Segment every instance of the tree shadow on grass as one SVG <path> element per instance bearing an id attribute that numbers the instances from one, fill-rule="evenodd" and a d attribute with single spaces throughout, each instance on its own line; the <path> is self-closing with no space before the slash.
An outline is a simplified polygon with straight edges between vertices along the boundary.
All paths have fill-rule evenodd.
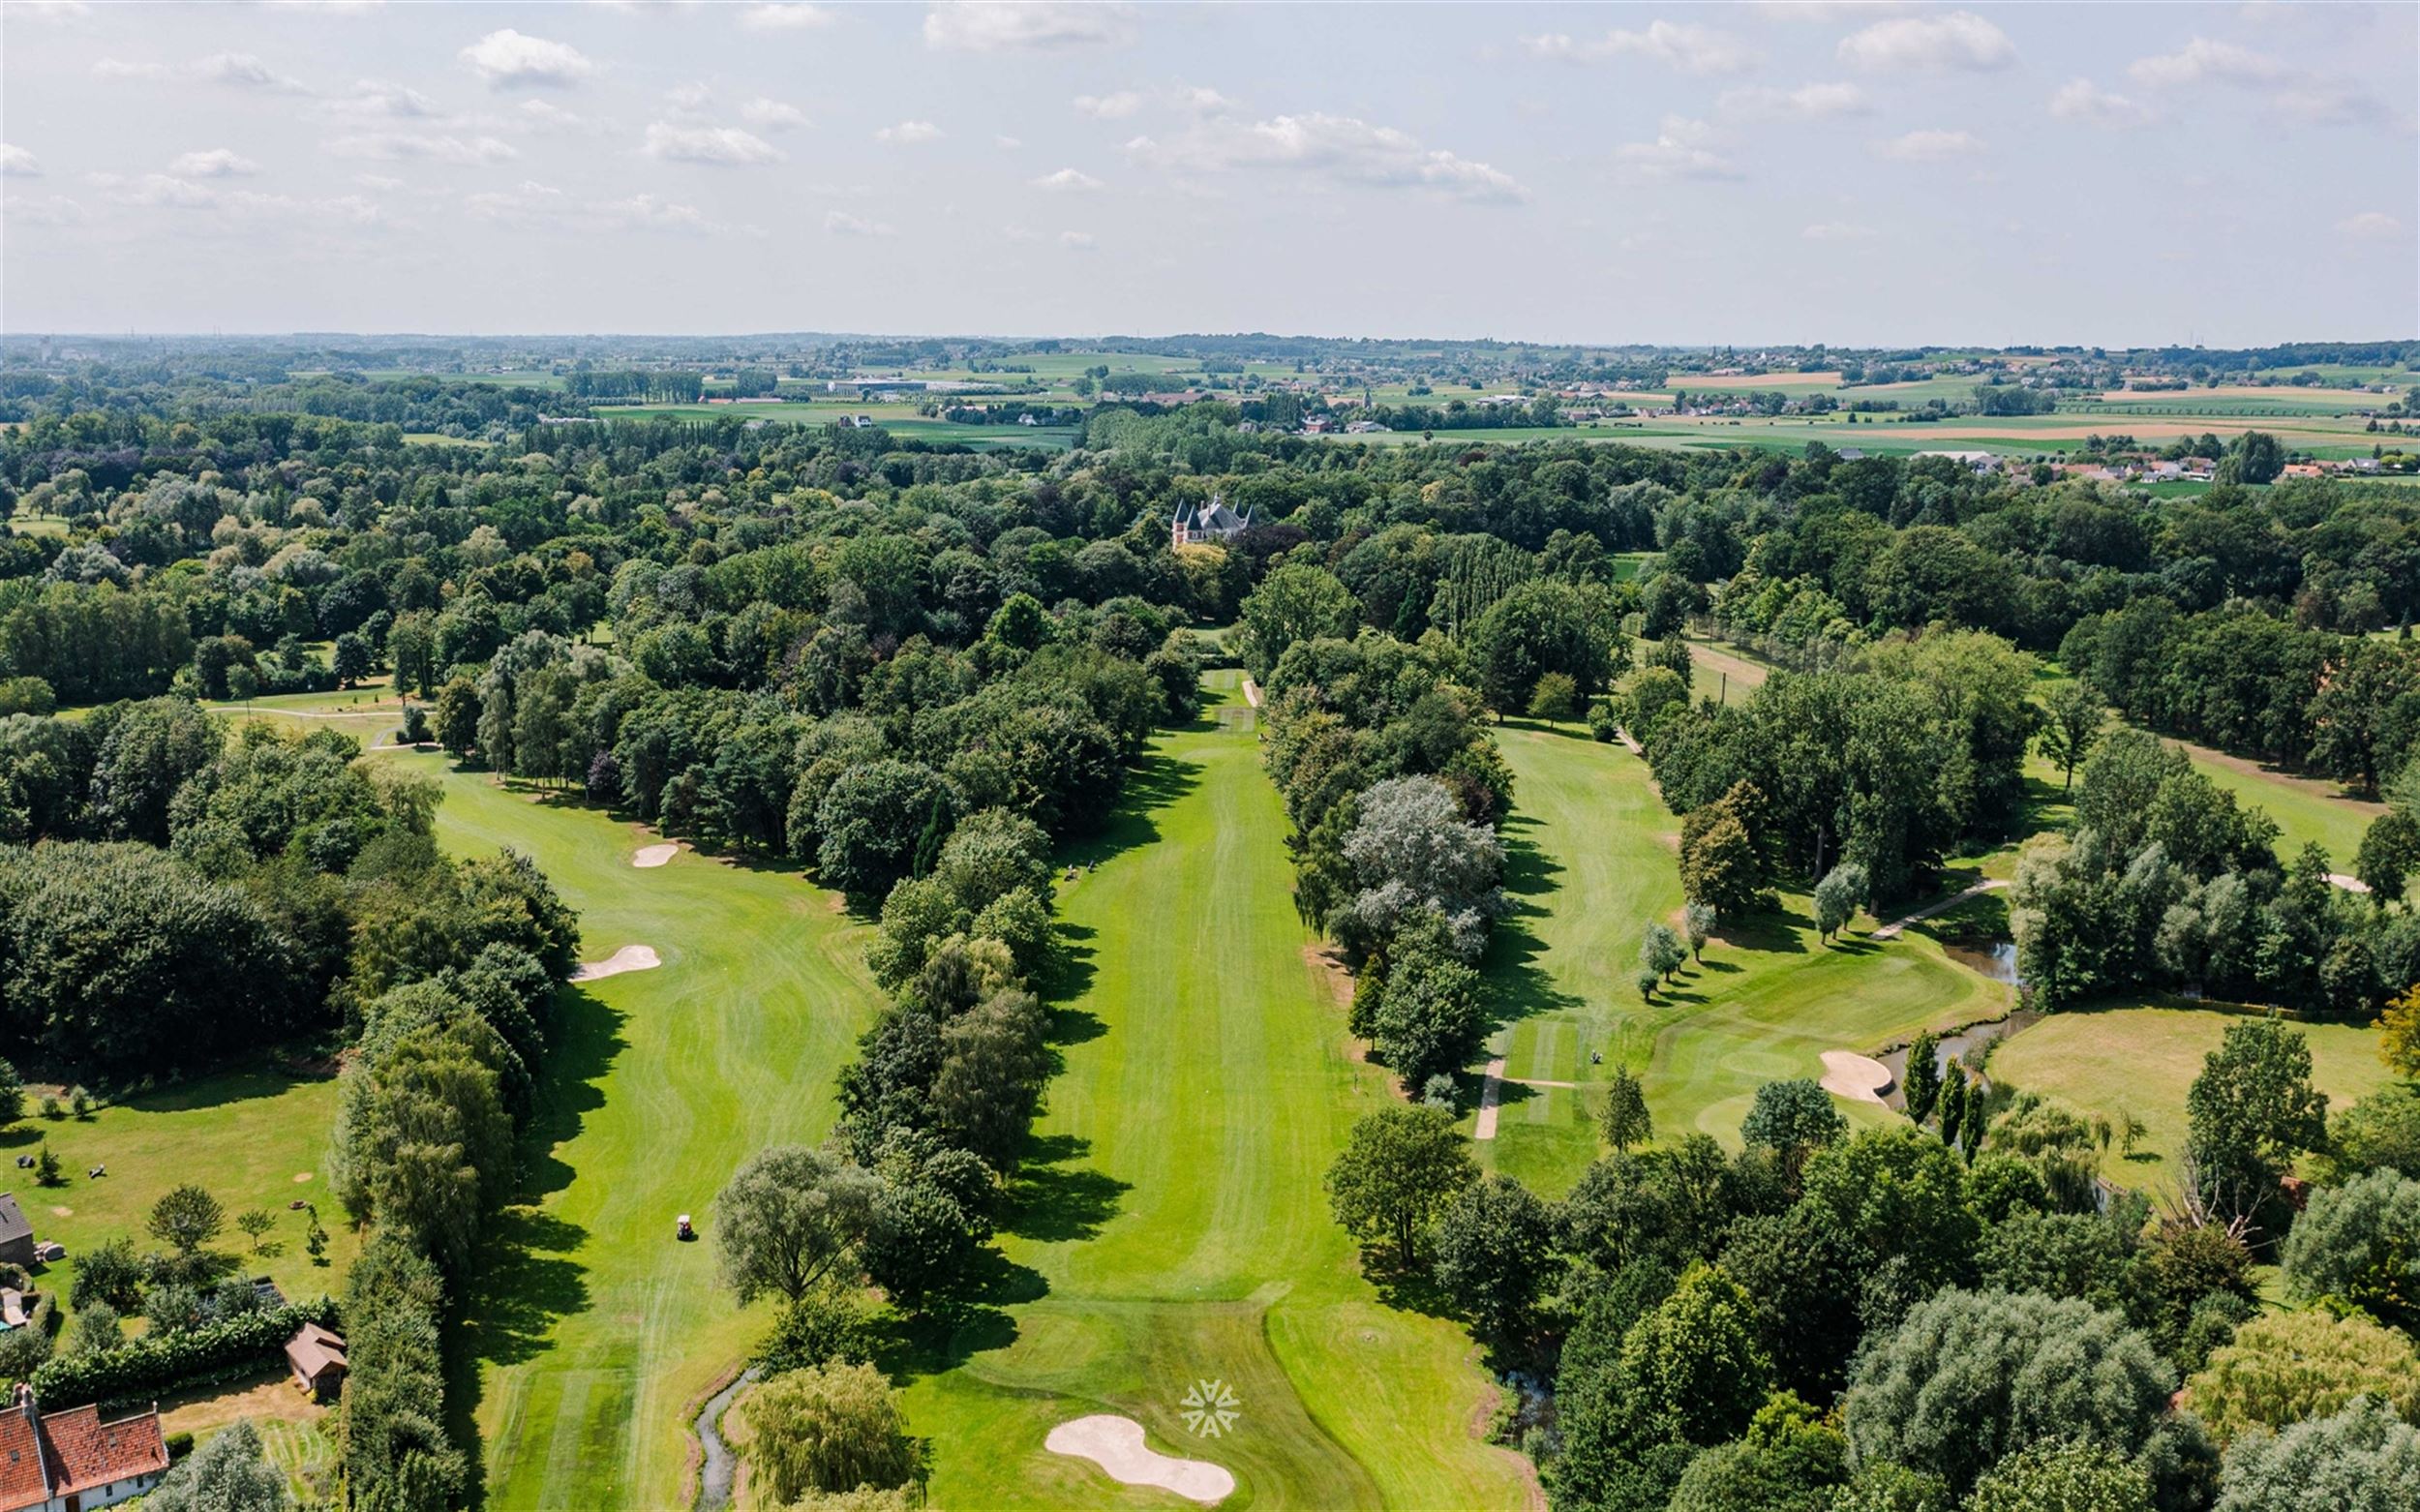
<path id="1" fill-rule="evenodd" d="M 1376 1290 L 1380 1303 L 1392 1309 L 1447 1320 L 1460 1320 L 1461 1311 L 1425 1266 L 1400 1267 L 1392 1245 L 1381 1247 L 1364 1246 L 1360 1253 L 1361 1270 Z"/>
<path id="2" fill-rule="evenodd" d="M 1077 1135 L 1058 1134 L 1030 1137 L 1025 1158 L 1005 1188 L 999 1230 L 1042 1243 L 1091 1239 L 1115 1213 L 1131 1184 L 1083 1164 L 1091 1142 Z"/>
<path id="3" fill-rule="evenodd" d="M 515 1204 L 490 1221 L 469 1284 L 455 1293 L 454 1324 L 447 1330 L 445 1425 L 448 1436 L 472 1465 L 473 1506 L 483 1501 L 483 1443 L 477 1425 L 483 1363 L 520 1364 L 545 1351 L 547 1336 L 558 1321 L 591 1305 L 584 1266 L 574 1258 L 587 1231 L 541 1210 L 543 1198 L 567 1187 L 577 1173 L 556 1153 L 579 1134 L 589 1114 L 604 1106 L 603 1080 L 628 1043 L 620 1031 L 625 1014 L 575 984 L 559 990 L 554 1003 L 551 1051 L 544 1062 L 520 1147 L 522 1186 Z"/>
<path id="4" fill-rule="evenodd" d="M 1721 926 L 1719 937 L 1724 943 L 1737 949 L 1769 953 L 1806 954 L 1807 947 L 1800 931 L 1813 928 L 1812 918 L 1782 906 L 1760 911 L 1745 918 L 1727 922 Z"/>
<path id="5" fill-rule="evenodd" d="M 956 1284 L 947 1295 L 925 1299 L 921 1306 L 896 1313 L 888 1344 L 878 1351 L 877 1366 L 902 1385 L 914 1376 L 943 1373 L 963 1365 L 976 1354 L 1006 1347 L 1016 1341 L 1019 1326 L 1008 1308 L 1039 1301 L 1049 1292 L 1046 1281 L 1036 1270 L 1009 1259 L 994 1246 L 983 1246 L 960 1272 Z"/>
<path id="6" fill-rule="evenodd" d="M 1539 821 L 1517 814 L 1507 818 L 1499 829 L 1504 854 L 1503 889 L 1510 907 L 1497 921 L 1480 968 L 1483 984 L 1483 1033 L 1491 1033 L 1520 1019 L 1583 1006 L 1581 998 L 1558 988 L 1541 963 L 1546 948 L 1536 933 L 1532 922 L 1548 915 L 1544 899 L 1553 896 L 1562 867 L 1531 838 Z"/>

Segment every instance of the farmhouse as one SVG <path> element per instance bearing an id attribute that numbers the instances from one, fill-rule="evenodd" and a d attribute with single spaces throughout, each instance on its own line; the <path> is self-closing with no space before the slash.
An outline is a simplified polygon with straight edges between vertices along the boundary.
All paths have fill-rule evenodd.
<path id="1" fill-rule="evenodd" d="M 0 1194 L 0 1262 L 23 1266 L 31 1265 L 37 1259 L 32 1226 L 13 1194 Z"/>
<path id="2" fill-rule="evenodd" d="M 344 1338 L 318 1324 L 306 1320 L 283 1348 L 298 1387 L 318 1400 L 329 1400 L 337 1395 L 348 1370 Z"/>
<path id="3" fill-rule="evenodd" d="M 0 1414 L 0 1512 L 84 1512 L 112 1505 L 152 1489 L 168 1467 L 169 1459 L 157 1409 L 105 1423 L 93 1404 L 50 1414 L 40 1413 L 31 1385 L 19 1383 L 13 1407 Z"/>
<path id="4" fill-rule="evenodd" d="M 1240 516 L 1224 504 L 1222 497 L 1215 494 L 1206 505 L 1195 506 L 1179 505 L 1171 529 L 1171 545 L 1179 547 L 1195 541 L 1224 541 L 1231 539 L 1250 526 L 1249 512 Z"/>

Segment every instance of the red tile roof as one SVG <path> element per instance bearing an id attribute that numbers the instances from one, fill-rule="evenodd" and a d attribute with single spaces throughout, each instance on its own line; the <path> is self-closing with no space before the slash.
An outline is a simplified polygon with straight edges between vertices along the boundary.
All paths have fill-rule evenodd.
<path id="1" fill-rule="evenodd" d="M 101 1421 L 97 1406 L 91 1405 L 40 1416 L 38 1429 L 27 1387 L 19 1386 L 17 1400 L 0 1412 L 0 1512 L 37 1506 L 49 1499 L 165 1471 L 170 1463 L 157 1410 L 107 1422 Z"/>
<path id="2" fill-rule="evenodd" d="M 88 1406 L 43 1416 L 43 1433 L 48 1442 L 57 1482 L 53 1494 L 74 1493 L 148 1473 L 166 1471 L 169 1459 L 157 1410 L 104 1423 L 95 1406 Z"/>
<path id="3" fill-rule="evenodd" d="M 34 1425 L 21 1410 L 13 1406 L 0 1410 L 0 1510 L 38 1505 L 48 1498 L 47 1484 L 41 1462 L 41 1453 Z"/>

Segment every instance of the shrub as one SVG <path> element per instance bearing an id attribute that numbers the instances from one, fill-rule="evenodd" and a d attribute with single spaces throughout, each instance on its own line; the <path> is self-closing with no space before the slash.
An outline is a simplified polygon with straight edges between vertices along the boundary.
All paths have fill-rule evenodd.
<path id="1" fill-rule="evenodd" d="M 228 1367 L 254 1367 L 275 1356 L 294 1331 L 306 1320 L 332 1327 L 337 1317 L 332 1301 L 322 1298 L 312 1302 L 268 1309 L 227 1321 L 207 1322 L 187 1331 L 165 1335 L 146 1334 L 107 1351 L 55 1356 L 32 1375 L 33 1384 L 45 1406 L 62 1407 L 93 1402 L 154 1397 L 167 1394 L 182 1384 Z"/>
<path id="2" fill-rule="evenodd" d="M 2212 1352 L 2206 1366 L 2188 1382 L 2188 1402 L 2222 1441 L 2255 1428 L 2279 1429 L 2305 1419 L 2332 1414 L 2364 1395 L 2380 1398 L 2407 1417 L 2420 1416 L 2420 1356 L 2406 1338 L 2359 1316 L 2338 1318 L 2318 1310 L 2259 1316 L 2240 1326 L 2230 1344 Z"/>

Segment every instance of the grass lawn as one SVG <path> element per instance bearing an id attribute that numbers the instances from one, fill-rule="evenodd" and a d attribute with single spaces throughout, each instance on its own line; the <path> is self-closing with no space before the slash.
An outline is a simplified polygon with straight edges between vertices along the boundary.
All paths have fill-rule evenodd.
<path id="1" fill-rule="evenodd" d="M 2163 1004 L 2072 1011 L 2049 1015 L 2000 1043 L 1987 1065 L 1994 1080 L 2020 1091 L 2037 1091 L 2085 1114 L 2108 1116 L 2115 1124 L 2129 1111 L 2149 1130 L 2132 1157 L 2111 1154 L 2106 1172 L 2118 1182 L 2157 1191 L 2172 1190 L 2175 1162 L 2185 1142 L 2187 1091 L 2229 1025 L 2245 1015 L 2212 1008 Z M 2377 1030 L 2338 1024 L 2294 1024 L 2312 1048 L 2314 1085 L 2329 1095 L 2331 1110 L 2346 1105 L 2393 1079 L 2377 1054 Z"/>
<path id="2" fill-rule="evenodd" d="M 482 1459 L 490 1509 L 677 1504 L 688 1449 L 682 1409 L 751 1347 L 765 1318 L 742 1314 L 715 1281 L 712 1245 L 674 1240 L 676 1215 L 700 1214 L 739 1162 L 766 1143 L 818 1140 L 832 1120 L 832 1082 L 877 1002 L 862 963 L 866 931 L 794 873 L 720 862 L 684 850 L 663 868 L 634 869 L 630 853 L 652 835 L 599 812 L 497 786 L 431 752 L 380 756 L 445 779 L 439 838 L 450 852 L 471 854 L 508 843 L 533 856 L 582 919 L 584 957 L 598 960 L 624 945 L 652 945 L 664 965 L 566 991 L 525 1158 L 525 1195 L 491 1225 L 483 1270 L 469 1286 L 451 1351 L 458 1365 L 451 1425 Z"/>
<path id="3" fill-rule="evenodd" d="M 1918 1032 L 1998 1016 L 2011 1005 L 2008 988 L 1951 960 L 1922 927 L 1889 942 L 1867 941 L 1868 920 L 1830 948 L 1817 941 L 1805 897 L 1784 893 L 1781 911 L 1750 921 L 1709 946 L 1704 961 L 1646 1004 L 1631 983 L 1639 941 L 1649 922 L 1675 920 L 1682 903 L 1674 858 L 1679 824 L 1656 796 L 1646 763 L 1617 744 L 1597 744 L 1577 728 L 1515 723 L 1496 731 L 1516 780 L 1516 810 L 1506 829 L 1509 890 L 1517 905 L 1486 965 L 1508 1022 L 1495 1041 L 1510 1077 L 1579 1083 L 1575 1089 L 1506 1087 L 1494 1145 L 1481 1158 L 1547 1194 L 1560 1194 L 1597 1154 L 1598 1091 L 1613 1066 L 1624 1063 L 1644 1075 L 1657 1129 L 1665 1136 L 1703 1131 L 1732 1145 L 1755 1087 L 1767 1080 L 1820 1076 L 1823 1049 L 1873 1050 Z M 1842 1102 L 1854 1119 L 1880 1110 Z"/>
<path id="4" fill-rule="evenodd" d="M 158 1248 L 142 1226 L 150 1206 L 166 1191 L 191 1181 L 207 1189 L 225 1206 L 229 1225 L 212 1248 L 237 1259 L 242 1275 L 270 1275 L 288 1296 L 297 1300 L 338 1290 L 358 1243 L 331 1193 L 322 1168 L 334 1119 L 336 1080 L 282 1071 L 265 1063 L 126 1095 L 84 1119 L 44 1119 L 29 1106 L 29 1117 L 0 1137 L 12 1189 L 40 1238 L 63 1243 L 70 1258 L 43 1278 L 64 1313 L 74 1264 L 100 1241 L 124 1235 L 142 1249 Z M 13 1164 L 46 1139 L 62 1161 L 63 1185 L 42 1189 Z M 329 1238 L 327 1265 L 315 1264 L 303 1249 L 310 1215 L 287 1209 L 297 1197 L 317 1203 Z M 269 1211 L 276 1224 L 267 1238 L 275 1253 L 255 1253 L 232 1220 L 253 1207 Z M 106 1175 L 88 1180 L 87 1170 L 106 1164 Z"/>
<path id="5" fill-rule="evenodd" d="M 974 1508 L 1176 1506 L 1168 1493 L 1115 1485 L 1089 1463 L 1045 1452 L 1046 1432 L 1065 1418 L 1110 1410 L 1141 1421 L 1161 1451 L 1219 1462 L 1237 1475 L 1242 1506 L 1520 1508 L 1529 1495 L 1522 1462 L 1474 1438 L 1492 1392 L 1459 1326 L 1383 1306 L 1328 1212 L 1320 1179 L 1353 1120 L 1388 1098 L 1384 1076 L 1350 1054 L 1340 998 L 1291 908 L 1281 802 L 1259 765 L 1253 717 L 1228 671 L 1210 675 L 1215 703 L 1193 728 L 1161 738 L 1098 854 L 1100 865 L 1061 892 L 1060 914 L 1075 957 L 1074 990 L 1056 1011 L 1064 1059 L 1002 1242 L 1008 1262 L 993 1306 L 928 1345 L 908 1398 L 913 1430 L 933 1441 L 933 1504 Z M 1197 1379 L 1224 1380 L 1240 1400 L 1241 1420 L 1224 1437 L 1197 1438 L 1182 1425 L 1179 1400 Z"/>

